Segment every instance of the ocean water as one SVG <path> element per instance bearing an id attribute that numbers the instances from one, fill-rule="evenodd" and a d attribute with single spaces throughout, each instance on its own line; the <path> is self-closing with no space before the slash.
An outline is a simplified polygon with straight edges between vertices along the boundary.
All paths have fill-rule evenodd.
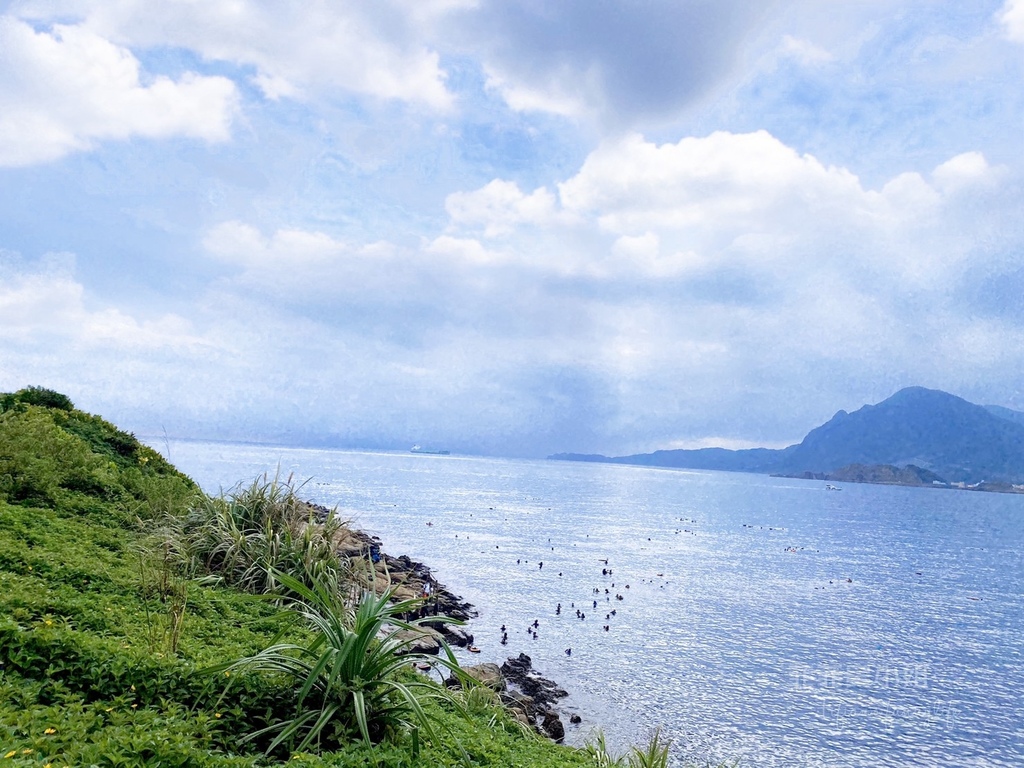
<path id="1" fill-rule="evenodd" d="M 358 526 L 383 538 L 385 551 L 424 561 L 447 587 L 475 605 L 480 616 L 471 623 L 480 655 L 462 654 L 465 662 L 495 661 L 525 651 L 538 670 L 571 691 L 562 711 L 581 714 L 582 725 L 567 727 L 567 742 L 581 744 L 600 726 L 614 749 L 645 741 L 655 727 L 671 740 L 674 764 L 738 759 L 743 766 L 1024 766 L 1024 496 L 847 484 L 837 493 L 816 482 L 737 474 L 560 462 L 295 449 L 215 443 L 173 442 L 155 445 L 211 493 L 268 470 L 304 480 L 303 496 L 338 509 Z M 502 623 L 508 627 L 509 645 L 500 645 Z M 536 638 L 526 630 L 537 620 Z"/>

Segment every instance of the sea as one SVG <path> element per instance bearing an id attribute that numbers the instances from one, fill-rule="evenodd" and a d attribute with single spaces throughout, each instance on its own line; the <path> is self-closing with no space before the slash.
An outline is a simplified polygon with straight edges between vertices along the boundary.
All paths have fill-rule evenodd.
<path id="1" fill-rule="evenodd" d="M 480 654 L 459 651 L 463 663 L 496 662 L 526 652 L 536 670 L 571 692 L 561 705 L 569 743 L 580 746 L 602 729 L 613 751 L 645 743 L 656 729 L 671 743 L 672 764 L 810 767 L 1024 766 L 1024 496 L 941 489 L 842 484 L 837 492 L 821 482 L 732 473 L 552 461 L 307 449 L 155 439 L 152 445 L 212 494 L 265 474 L 293 478 L 304 498 L 335 508 L 355 526 L 382 538 L 385 551 L 423 561 L 448 588 L 474 605 L 479 615 L 469 624 Z"/>

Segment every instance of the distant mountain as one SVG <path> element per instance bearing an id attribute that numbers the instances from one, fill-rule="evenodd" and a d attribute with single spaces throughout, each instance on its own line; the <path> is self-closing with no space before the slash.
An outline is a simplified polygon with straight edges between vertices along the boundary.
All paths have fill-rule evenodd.
<path id="1" fill-rule="evenodd" d="M 1005 419 L 1024 426 L 1024 412 L 1017 411 L 997 405 L 985 405 L 984 408 L 995 416 Z"/>
<path id="2" fill-rule="evenodd" d="M 546 457 L 550 460 L 607 463 L 613 460 L 604 455 L 596 454 L 558 453 Z"/>
<path id="3" fill-rule="evenodd" d="M 653 453 L 609 459 L 613 463 L 623 463 L 656 466 L 701 469 L 715 469 L 756 473 L 773 471 L 782 465 L 785 458 L 796 446 L 780 450 L 760 448 L 737 450 L 710 448 L 687 450 L 661 450 Z"/>
<path id="4" fill-rule="evenodd" d="M 786 474 L 827 473 L 852 465 L 905 467 L 909 464 L 929 471 L 951 482 L 1018 481 L 1024 478 L 1024 414 L 996 406 L 982 407 L 945 392 L 910 386 L 877 405 L 866 405 L 851 414 L 841 410 L 831 420 L 809 432 L 802 442 L 781 450 L 757 449 L 734 451 L 725 449 L 673 450 L 613 458 L 591 455 L 581 460 L 669 467 Z M 563 454 L 558 457 L 572 460 L 572 454 Z"/>
<path id="5" fill-rule="evenodd" d="M 781 468 L 782 458 L 797 446 L 793 446 L 782 450 L 760 448 L 739 450 L 733 450 L 718 448 L 659 450 L 649 454 L 640 454 L 617 457 L 610 457 L 598 454 L 559 453 L 547 457 L 554 460 L 579 461 L 679 468 L 704 469 L 761 473 L 769 473 Z"/>
<path id="6" fill-rule="evenodd" d="M 782 462 L 783 470 L 828 472 L 851 464 L 915 465 L 930 470 L 952 482 L 1024 478 L 1024 426 L 994 415 L 984 408 L 947 393 L 915 386 L 901 390 L 878 405 L 867 405 L 852 414 L 840 411 L 828 422 L 811 431 Z"/>

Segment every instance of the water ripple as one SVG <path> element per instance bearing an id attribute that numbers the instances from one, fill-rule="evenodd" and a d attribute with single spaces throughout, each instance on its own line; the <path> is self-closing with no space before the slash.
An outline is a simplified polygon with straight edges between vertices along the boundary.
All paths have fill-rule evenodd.
<path id="1" fill-rule="evenodd" d="M 579 744 L 599 725 L 619 750 L 658 727 L 671 739 L 676 762 L 741 759 L 743 766 L 1024 766 L 1022 596 L 1024 592 L 1024 497 L 949 491 L 848 485 L 842 493 L 826 493 L 819 483 L 743 475 L 580 464 L 299 450 L 202 443 L 174 443 L 171 458 L 210 491 L 276 466 L 314 480 L 305 488 L 317 501 L 349 510 L 359 525 L 382 536 L 388 550 L 428 562 L 451 588 L 480 608 L 472 629 L 483 652 L 472 661 L 497 661 L 523 650 L 538 668 L 572 692 L 565 706 L 583 715 L 584 725 L 570 728 L 568 739 Z M 509 646 L 498 644 L 502 623 L 509 628 Z M 536 619 L 539 624 L 536 640 L 526 629 Z"/>

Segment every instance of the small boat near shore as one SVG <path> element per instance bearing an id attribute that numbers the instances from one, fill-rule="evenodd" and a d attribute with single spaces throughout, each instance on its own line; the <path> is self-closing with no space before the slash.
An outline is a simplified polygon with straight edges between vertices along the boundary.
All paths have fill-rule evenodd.
<path id="1" fill-rule="evenodd" d="M 431 455 L 443 455 L 445 456 L 450 455 L 450 451 L 446 450 L 440 450 L 424 448 L 417 444 L 412 446 L 409 453 Z"/>

